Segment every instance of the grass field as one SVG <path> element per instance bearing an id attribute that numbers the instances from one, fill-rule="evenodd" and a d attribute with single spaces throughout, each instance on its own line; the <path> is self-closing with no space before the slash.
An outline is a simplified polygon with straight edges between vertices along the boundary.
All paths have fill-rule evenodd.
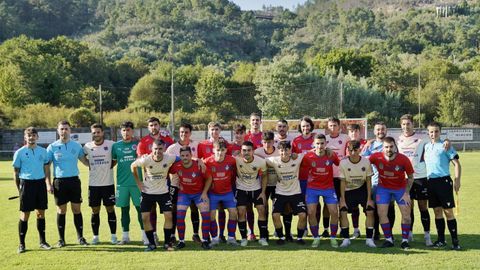
<path id="1" fill-rule="evenodd" d="M 108 243 L 109 233 L 105 211 L 102 212 L 100 239 L 106 242 L 96 246 L 81 247 L 77 245 L 72 215 L 70 209 L 67 216 L 66 240 L 68 247 L 44 251 L 38 249 L 38 238 L 34 214 L 30 219 L 26 243 L 28 252 L 18 255 L 16 251 L 18 244 L 18 200 L 7 201 L 7 198 L 17 194 L 12 177 L 11 161 L 0 161 L 0 200 L 2 200 L 0 227 L 1 228 L 0 269 L 125 269 L 129 268 L 140 269 L 149 268 L 174 269 L 240 269 L 244 268 L 277 269 L 361 269 L 365 268 L 408 269 L 480 269 L 480 230 L 477 223 L 480 213 L 478 192 L 480 188 L 480 183 L 477 170 L 480 162 L 480 152 L 460 153 L 463 170 L 462 186 L 460 193 L 460 213 L 458 217 L 459 240 L 463 251 L 437 250 L 425 247 L 423 243 L 423 230 L 419 220 L 418 210 L 416 210 L 415 239 L 410 250 L 406 251 L 400 250 L 398 240 L 394 249 L 367 249 L 364 245 L 364 239 L 354 240 L 352 246 L 346 249 L 334 249 L 329 246 L 328 240 L 323 240 L 319 248 L 315 249 L 310 248 L 311 238 L 307 238 L 307 245 L 301 247 L 291 243 L 278 248 L 272 240 L 269 247 L 265 248 L 251 242 L 247 248 L 221 246 L 209 251 L 202 250 L 199 245 L 188 241 L 185 250 L 171 252 L 159 251 L 151 253 L 145 253 L 140 242 L 140 230 L 132 209 L 131 238 L 138 241 L 126 246 L 115 246 Z M 50 196 L 46 217 L 48 242 L 53 245 L 58 239 L 56 228 L 54 198 Z M 90 210 L 85 202 L 82 206 L 84 217 L 84 233 L 87 240 L 91 241 Z M 87 174 L 82 164 L 81 177 L 83 181 L 83 196 L 85 201 L 87 196 Z M 397 220 L 393 231 L 397 239 L 401 240 L 399 214 L 397 210 Z M 191 223 L 187 221 L 187 240 L 191 235 Z M 432 233 L 434 241 L 436 237 L 435 226 L 432 221 Z M 117 236 L 121 237 L 121 229 L 119 225 Z M 447 229 L 447 242 L 451 241 Z M 274 228 L 270 223 L 270 233 Z M 361 223 L 365 220 L 361 216 Z M 117 210 L 117 219 L 120 216 Z"/>

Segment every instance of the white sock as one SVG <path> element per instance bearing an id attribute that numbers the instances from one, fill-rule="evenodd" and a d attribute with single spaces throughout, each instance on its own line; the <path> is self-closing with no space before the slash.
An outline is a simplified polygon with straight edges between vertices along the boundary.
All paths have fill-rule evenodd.
<path id="1" fill-rule="evenodd" d="M 129 233 L 130 232 L 126 231 L 122 233 L 122 238 L 127 239 L 129 238 Z"/>

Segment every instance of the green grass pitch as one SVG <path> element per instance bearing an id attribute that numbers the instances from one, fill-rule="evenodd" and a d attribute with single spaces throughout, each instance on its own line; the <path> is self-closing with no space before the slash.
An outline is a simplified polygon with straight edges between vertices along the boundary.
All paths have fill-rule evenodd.
<path id="1" fill-rule="evenodd" d="M 364 239 L 354 240 L 351 247 L 344 249 L 334 249 L 329 246 L 328 240 L 323 240 L 319 248 L 315 249 L 309 248 L 312 240 L 309 236 L 305 247 L 291 244 L 279 247 L 272 240 L 269 247 L 264 248 L 253 242 L 245 248 L 220 245 L 209 251 L 202 250 L 198 244 L 187 241 L 187 248 L 180 251 L 168 252 L 159 250 L 152 253 L 145 253 L 141 244 L 140 231 L 133 208 L 131 212 L 131 239 L 135 242 L 125 246 L 115 246 L 108 243 L 110 238 L 105 212 L 102 208 L 100 235 L 101 245 L 82 247 L 77 245 L 73 219 L 70 209 L 67 214 L 66 237 L 67 247 L 48 251 L 38 250 L 38 235 L 36 230 L 35 215 L 31 215 L 26 242 L 27 252 L 23 254 L 17 254 L 18 240 L 18 199 L 10 201 L 6 199 L 17 194 L 12 175 L 11 161 L 0 161 L 0 200 L 2 200 L 0 225 L 1 231 L 0 244 L 0 269 L 163 269 L 329 269 L 375 269 L 379 268 L 390 269 L 480 269 L 480 233 L 479 218 L 480 214 L 479 199 L 480 182 L 477 169 L 480 163 L 480 152 L 460 153 L 463 171 L 462 184 L 460 192 L 460 212 L 457 218 L 460 243 L 463 250 L 457 252 L 449 250 L 426 248 L 423 243 L 423 231 L 419 218 L 418 210 L 416 208 L 416 221 L 414 227 L 415 239 L 410 250 L 402 251 L 397 240 L 394 249 L 369 249 L 364 246 Z M 90 224 L 90 210 L 87 203 L 87 169 L 80 163 L 84 202 L 82 206 L 85 236 L 89 242 L 92 236 Z M 52 246 L 58 239 L 56 228 L 56 217 L 53 196 L 49 196 L 49 208 L 46 213 L 47 231 L 47 240 Z M 400 240 L 400 216 L 397 209 L 397 219 L 394 230 L 395 238 Z M 191 223 L 187 220 L 186 240 L 191 240 Z M 116 211 L 118 222 L 117 234 L 121 239 L 120 211 Z M 432 239 L 436 238 L 435 226 L 432 221 Z M 269 222 L 270 232 L 273 233 L 273 225 Z M 450 236 L 446 230 L 447 241 L 450 242 Z M 360 223 L 364 222 L 365 217 L 361 216 Z M 159 228 L 164 224 L 160 218 Z M 361 225 L 363 237 L 365 232 Z"/>

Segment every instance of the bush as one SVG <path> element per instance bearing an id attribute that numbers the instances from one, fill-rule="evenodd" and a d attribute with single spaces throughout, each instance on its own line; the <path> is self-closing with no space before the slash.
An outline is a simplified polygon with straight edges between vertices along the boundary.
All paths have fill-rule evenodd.
<path id="1" fill-rule="evenodd" d="M 76 109 L 72 112 L 69 114 L 68 119 L 72 127 L 88 127 L 96 121 L 97 119 L 93 112 L 89 109 L 82 107 L 77 109 Z"/>
<path id="2" fill-rule="evenodd" d="M 10 127 L 15 128 L 24 128 L 29 126 L 33 126 L 37 128 L 56 128 L 59 120 L 66 119 L 73 111 L 73 109 L 64 107 L 55 107 L 45 103 L 39 103 L 35 104 L 30 104 L 21 109 L 9 107 L 5 107 L 5 117 L 11 120 Z"/>

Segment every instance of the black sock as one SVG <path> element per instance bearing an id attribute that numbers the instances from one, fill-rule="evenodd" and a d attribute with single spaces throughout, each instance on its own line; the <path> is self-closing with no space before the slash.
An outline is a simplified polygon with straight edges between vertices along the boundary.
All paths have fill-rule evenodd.
<path id="1" fill-rule="evenodd" d="M 114 211 L 110 212 L 107 212 L 108 220 L 108 222 L 110 229 L 111 234 L 116 234 L 117 224 L 116 215 Z"/>
<path id="2" fill-rule="evenodd" d="M 74 214 L 74 223 L 77 233 L 77 238 L 79 239 L 83 237 L 83 218 L 81 213 L 77 214 Z"/>
<path id="3" fill-rule="evenodd" d="M 379 218 L 378 213 L 375 209 L 374 214 L 374 235 L 379 237 L 380 233 L 379 226 L 380 228 L 379 222 Z"/>
<path id="4" fill-rule="evenodd" d="M 395 207 L 394 203 L 390 203 L 389 205 L 388 212 L 388 218 L 390 225 L 391 230 L 393 231 L 395 220 Z"/>
<path id="5" fill-rule="evenodd" d="M 452 239 L 452 243 L 458 242 L 458 238 L 457 225 L 456 219 L 451 219 L 453 220 L 447 220 L 447 225 Z"/>
<path id="6" fill-rule="evenodd" d="M 429 232 L 430 230 L 430 218 L 429 211 L 427 210 L 423 210 L 425 211 L 420 211 L 421 217 L 421 221 L 425 232 Z"/>
<path id="7" fill-rule="evenodd" d="M 283 216 L 283 221 L 285 228 L 285 235 L 287 236 L 291 236 L 291 225 L 293 217 L 293 214 L 287 214 Z"/>
<path id="8" fill-rule="evenodd" d="M 260 232 L 260 238 L 262 238 L 266 239 L 268 235 L 268 231 L 266 222 L 267 221 L 263 220 L 264 221 L 258 220 L 258 224 L 257 222 Z"/>
<path id="9" fill-rule="evenodd" d="M 96 214 L 92 213 L 91 219 L 91 223 L 93 235 L 98 236 L 99 232 L 100 220 L 100 214 L 98 213 Z"/>
<path id="10" fill-rule="evenodd" d="M 238 224 L 239 229 L 242 239 L 247 239 L 247 222 L 245 221 L 239 221 Z"/>
<path id="11" fill-rule="evenodd" d="M 297 237 L 298 239 L 302 239 L 304 235 L 305 229 L 301 229 L 297 228 Z"/>
<path id="12" fill-rule="evenodd" d="M 412 232 L 413 231 L 414 219 L 414 210 L 412 206 L 410 215 L 411 221 L 410 227 Z"/>
<path id="13" fill-rule="evenodd" d="M 323 224 L 324 230 L 327 230 L 329 226 L 330 222 L 330 221 L 329 217 L 323 217 Z"/>
<path id="14" fill-rule="evenodd" d="M 435 219 L 435 222 L 437 230 L 438 237 L 438 241 L 443 242 L 445 242 L 445 222 L 444 218 L 439 218 L 441 219 Z"/>
<path id="15" fill-rule="evenodd" d="M 44 218 L 40 219 L 41 218 L 37 219 L 37 228 L 39 235 L 40 243 L 45 243 L 46 241 L 45 237 L 45 233 L 46 223 Z"/>
<path id="16" fill-rule="evenodd" d="M 57 227 L 59 235 L 60 240 L 65 241 L 65 218 L 66 220 L 65 214 L 61 214 L 57 213 Z"/>
<path id="17" fill-rule="evenodd" d="M 165 245 L 167 245 L 170 241 L 170 239 L 172 235 L 172 229 L 170 229 L 164 228 L 164 235 Z"/>
<path id="18" fill-rule="evenodd" d="M 341 237 L 345 239 L 349 239 L 349 227 L 345 227 L 347 228 L 341 228 L 341 232 L 340 233 Z"/>
<path id="19" fill-rule="evenodd" d="M 19 234 L 20 244 L 25 245 L 25 238 L 28 228 L 28 221 L 25 221 L 19 220 L 18 226 Z"/>
<path id="20" fill-rule="evenodd" d="M 373 238 L 373 233 L 374 229 L 372 228 L 367 228 L 366 231 L 366 238 L 369 239 Z"/>
<path id="21" fill-rule="evenodd" d="M 194 234 L 198 234 L 199 232 L 200 219 L 199 215 L 199 211 L 196 209 L 190 209 L 191 211 L 191 217 L 193 230 Z"/>
<path id="22" fill-rule="evenodd" d="M 149 231 L 145 231 L 145 235 L 146 233 L 147 238 L 149 241 L 149 245 L 154 245 L 155 247 L 154 232 L 155 231 L 151 230 Z"/>
<path id="23" fill-rule="evenodd" d="M 280 238 L 284 237 L 283 230 L 283 228 L 279 228 L 277 229 L 276 227 L 275 231 L 277 235 L 278 238 Z"/>

